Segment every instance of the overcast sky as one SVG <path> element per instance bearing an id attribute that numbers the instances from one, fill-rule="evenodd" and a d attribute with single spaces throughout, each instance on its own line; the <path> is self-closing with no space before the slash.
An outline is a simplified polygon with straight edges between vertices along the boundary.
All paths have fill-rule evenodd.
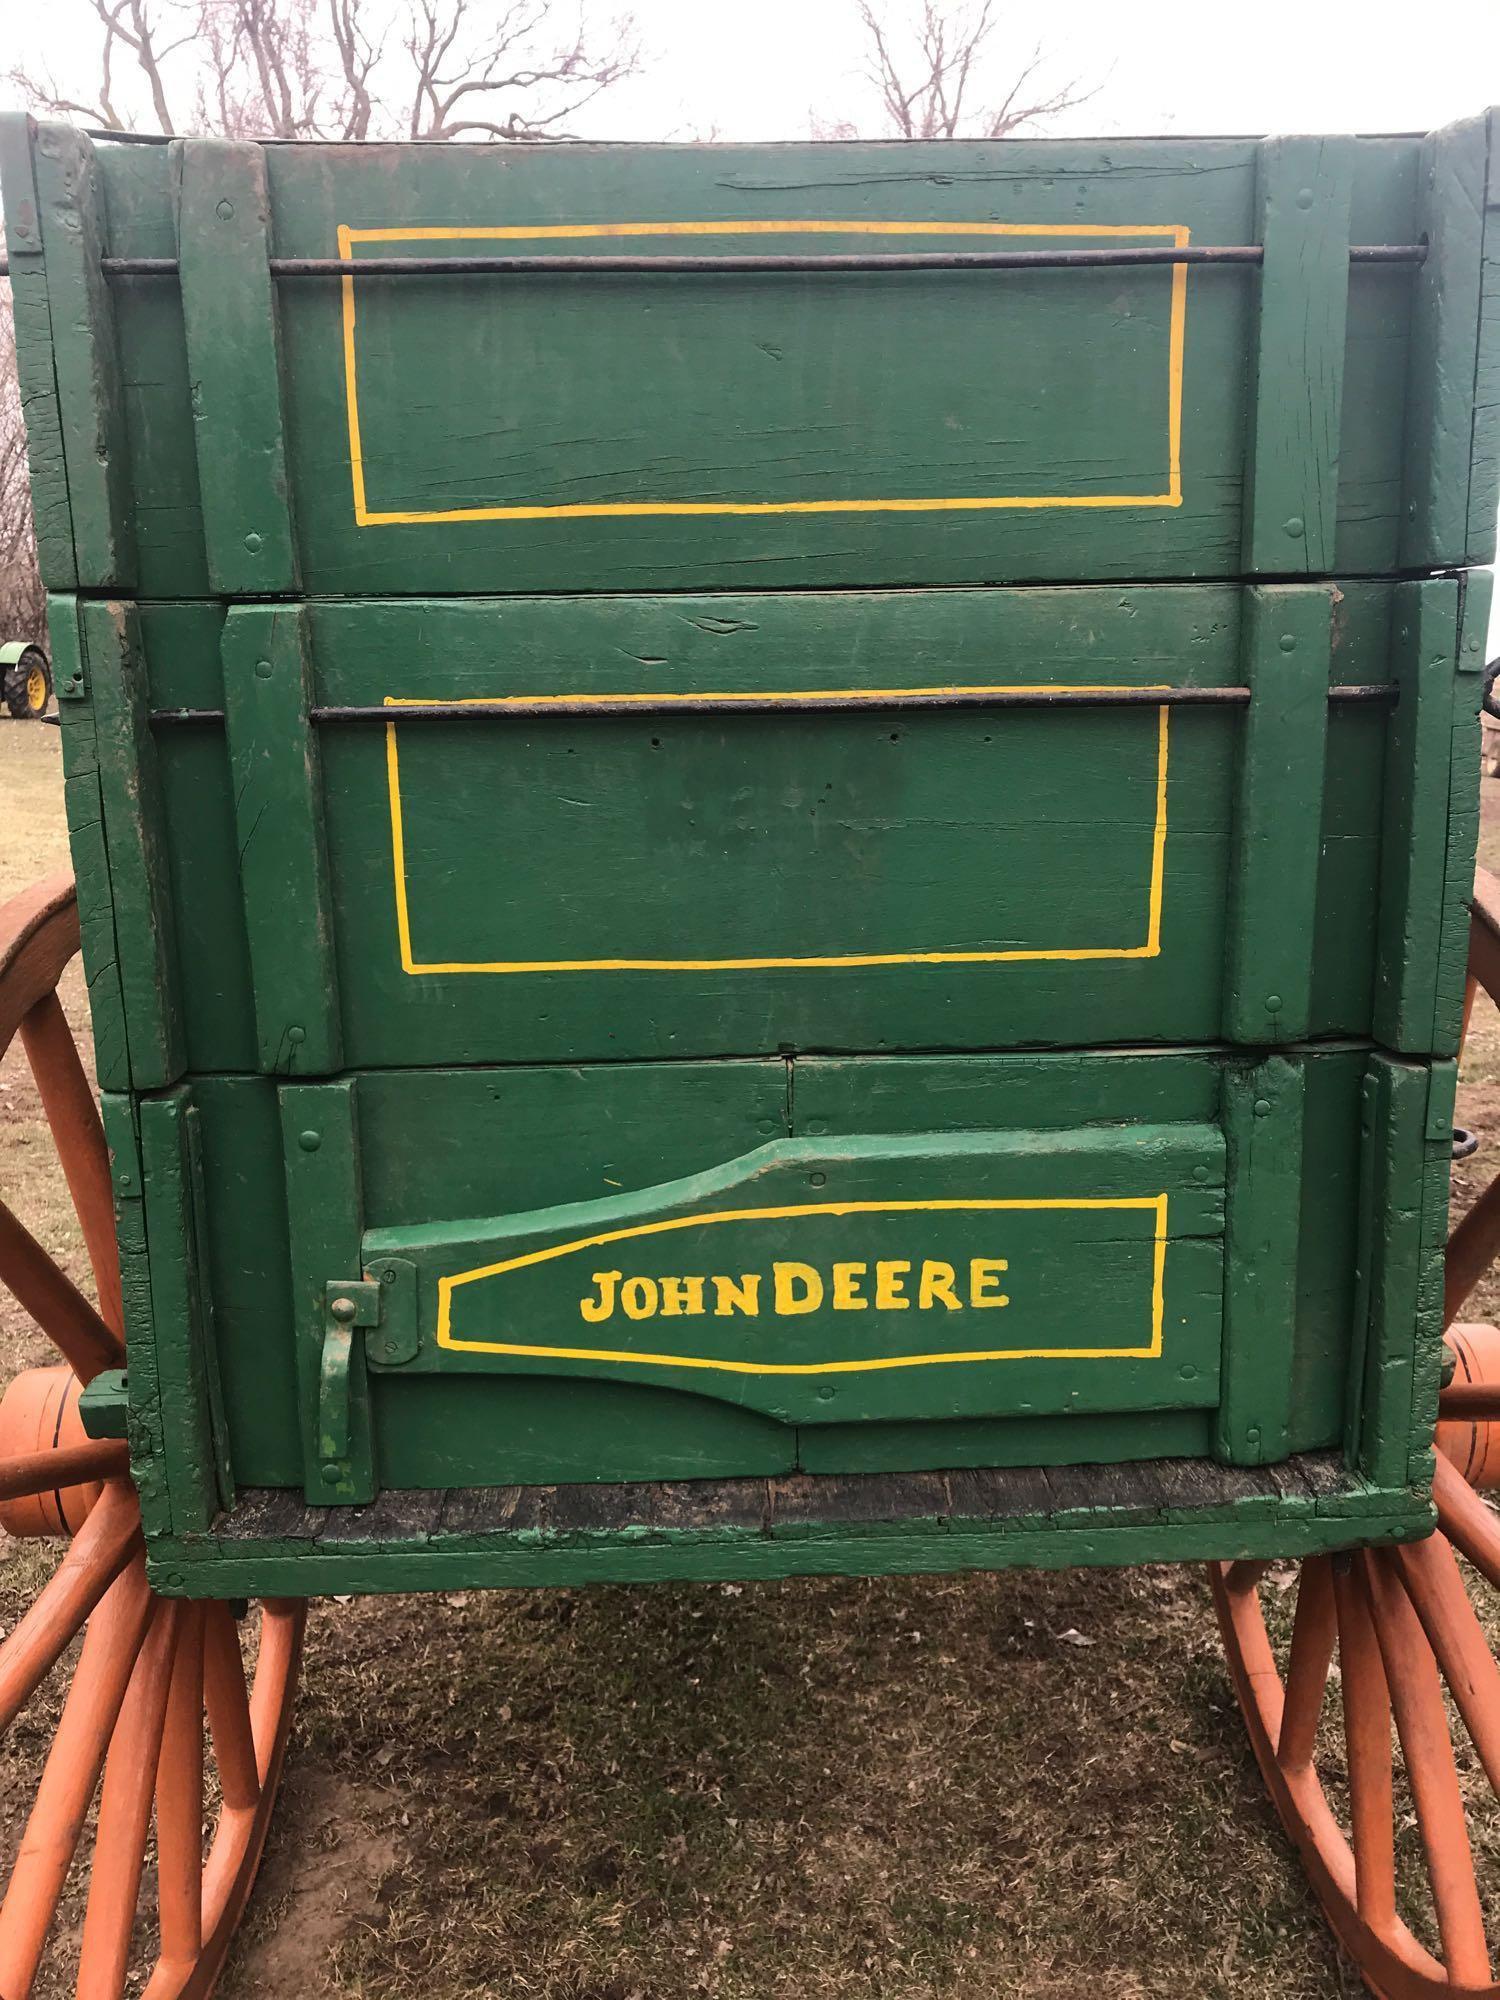
<path id="1" fill-rule="evenodd" d="M 1099 87 L 1088 104 L 1053 121 L 1047 130 L 1117 134 L 1426 129 L 1500 98 L 1500 0 L 1264 0 L 1239 8 L 1207 0 L 1012 0 L 994 44 L 999 77 L 1042 36 L 1056 76 L 1080 76 Z M 644 73 L 613 91 L 577 121 L 590 136 L 785 139 L 807 136 L 813 117 L 871 125 L 873 101 L 861 78 L 855 0 L 634 0 L 646 61 Z M 0 0 L 0 66 L 43 61 L 63 80 L 84 84 L 93 72 L 90 0 Z M 591 0 L 590 13 L 601 21 L 617 10 L 606 0 Z M 473 17 L 497 10 L 497 0 L 470 0 Z M 379 0 L 395 22 L 402 0 Z"/>

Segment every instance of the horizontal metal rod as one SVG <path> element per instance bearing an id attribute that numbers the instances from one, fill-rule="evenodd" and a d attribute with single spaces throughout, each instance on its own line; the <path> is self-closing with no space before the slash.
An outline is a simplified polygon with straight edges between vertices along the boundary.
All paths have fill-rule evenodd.
<path id="1" fill-rule="evenodd" d="M 948 691 L 736 694 L 513 698 L 490 701 L 413 703 L 397 705 L 323 705 L 310 708 L 309 719 L 317 726 L 593 717 L 826 712 L 914 709 L 1047 709 L 1078 708 L 1245 707 L 1252 696 L 1247 686 L 1177 688 L 991 689 Z M 1329 688 L 1330 702 L 1365 703 L 1395 699 L 1394 684 L 1346 684 Z M 221 709 L 178 708 L 152 711 L 154 724 L 219 723 L 225 717 Z"/>
<path id="2" fill-rule="evenodd" d="M 1262 245 L 1125 247 L 1072 250 L 951 251 L 852 254 L 518 256 L 319 258 L 271 258 L 268 267 L 277 278 L 456 276 L 743 275 L 797 273 L 817 274 L 1051 269 L 1150 266 L 1259 266 L 1265 257 Z M 1349 254 L 1352 264 L 1416 264 L 1426 261 L 1426 244 L 1352 245 Z M 103 257 L 101 267 L 110 277 L 176 276 L 179 260 L 168 257 Z M 9 261 L 0 259 L 0 276 L 9 276 Z"/>

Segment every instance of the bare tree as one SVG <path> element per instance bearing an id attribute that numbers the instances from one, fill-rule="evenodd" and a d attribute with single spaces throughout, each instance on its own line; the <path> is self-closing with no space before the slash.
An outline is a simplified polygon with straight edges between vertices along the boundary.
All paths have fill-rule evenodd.
<path id="1" fill-rule="evenodd" d="M 890 135 L 905 139 L 1000 138 L 1088 101 L 1098 86 L 1084 88 L 1076 79 L 1056 84 L 1044 81 L 1048 53 L 1042 43 L 1021 44 L 1026 51 L 1010 63 L 1007 82 L 997 88 L 993 82 L 1005 16 L 994 0 L 927 0 L 902 8 L 895 22 L 888 0 L 859 0 L 858 11 L 866 41 L 866 78 L 876 90 Z M 864 137 L 852 124 L 824 125 L 815 122 L 815 130 L 823 137 Z"/>
<path id="2" fill-rule="evenodd" d="M 593 27 L 583 4 L 547 0 L 406 0 L 392 8 L 377 0 L 78 0 L 98 23 L 97 88 L 91 97 L 59 85 L 51 75 L 15 67 L 9 78 L 37 108 L 121 131 L 132 124 L 121 76 L 133 67 L 159 130 L 172 135 L 185 124 L 234 136 L 355 141 L 379 138 L 532 140 L 567 136 L 566 122 L 603 91 L 634 73 L 641 57 L 633 23 L 627 15 Z"/>

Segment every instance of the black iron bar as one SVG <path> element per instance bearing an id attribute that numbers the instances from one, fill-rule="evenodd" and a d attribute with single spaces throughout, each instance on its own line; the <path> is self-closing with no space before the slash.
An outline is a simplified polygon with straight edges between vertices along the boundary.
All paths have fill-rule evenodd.
<path id="1" fill-rule="evenodd" d="M 1252 696 L 1247 686 L 1205 687 L 1176 686 L 1159 688 L 1021 690 L 1004 688 L 963 691 L 758 693 L 636 697 L 521 697 L 490 701 L 315 706 L 309 710 L 309 720 L 317 726 L 517 720 L 598 716 L 828 712 L 906 709 L 1034 709 L 1190 706 L 1245 707 Z M 1393 700 L 1397 692 L 1393 683 L 1335 685 L 1328 690 L 1330 702 L 1365 703 Z M 158 724 L 223 722 L 222 709 L 179 708 L 152 711 L 151 722 Z"/>
<path id="2" fill-rule="evenodd" d="M 743 275 L 793 273 L 815 274 L 1052 269 L 1148 266 L 1260 266 L 1265 255 L 1262 245 L 1117 247 L 1079 250 L 962 251 L 808 255 L 579 255 L 441 257 L 271 258 L 268 267 L 276 278 L 456 276 Z M 172 257 L 103 257 L 101 267 L 107 275 L 123 277 L 177 276 L 180 263 Z M 1426 244 L 1351 246 L 1350 263 L 1417 265 L 1427 258 Z M 0 276 L 9 276 L 9 260 L 0 259 Z"/>

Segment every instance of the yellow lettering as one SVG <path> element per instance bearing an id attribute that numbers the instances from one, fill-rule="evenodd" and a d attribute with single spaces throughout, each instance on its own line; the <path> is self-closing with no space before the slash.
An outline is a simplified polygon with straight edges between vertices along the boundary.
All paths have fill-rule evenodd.
<path id="1" fill-rule="evenodd" d="M 903 1275 L 911 1270 L 910 1260 L 881 1260 L 876 1263 L 876 1284 L 875 1305 L 878 1310 L 908 1309 L 911 1303 L 905 1293 Z"/>
<path id="2" fill-rule="evenodd" d="M 591 1282 L 600 1288 L 598 1298 L 581 1298 L 579 1302 L 580 1313 L 587 1322 L 599 1323 L 611 1317 L 615 1309 L 615 1287 L 622 1275 L 619 1270 L 592 1273 Z"/>
<path id="3" fill-rule="evenodd" d="M 626 1316 L 636 1321 L 651 1316 L 657 1312 L 659 1295 L 657 1281 L 648 1277 L 634 1277 L 625 1281 L 620 1290 L 620 1302 Z"/>
<path id="4" fill-rule="evenodd" d="M 834 1310 L 864 1310 L 869 1302 L 860 1294 L 859 1281 L 866 1273 L 869 1266 L 862 1262 L 836 1262 L 832 1268 L 832 1306 Z"/>
<path id="5" fill-rule="evenodd" d="M 970 1304 L 974 1307 L 1005 1307 L 1009 1302 L 1008 1296 L 996 1289 L 996 1274 L 1008 1270 L 1008 1260 L 975 1258 L 970 1260 Z"/>
<path id="6" fill-rule="evenodd" d="M 802 1262 L 789 1261 L 773 1263 L 774 1309 L 778 1315 L 797 1315 L 815 1311 L 822 1305 L 824 1289 L 822 1279 L 814 1268 Z"/>
<path id="7" fill-rule="evenodd" d="M 743 1273 L 738 1281 L 726 1275 L 714 1275 L 712 1280 L 715 1296 L 715 1315 L 730 1316 L 737 1312 L 750 1316 L 758 1316 L 761 1277 L 759 1273 Z"/>
<path id="8" fill-rule="evenodd" d="M 949 1311 L 962 1310 L 962 1305 L 954 1290 L 956 1274 L 953 1265 L 943 1260 L 925 1259 L 922 1265 L 919 1283 L 919 1309 L 926 1310 L 939 1302 Z"/>
<path id="9" fill-rule="evenodd" d="M 663 1316 L 700 1315 L 705 1311 L 704 1295 L 706 1282 L 702 1276 L 666 1276 L 661 1279 L 661 1312 Z"/>

